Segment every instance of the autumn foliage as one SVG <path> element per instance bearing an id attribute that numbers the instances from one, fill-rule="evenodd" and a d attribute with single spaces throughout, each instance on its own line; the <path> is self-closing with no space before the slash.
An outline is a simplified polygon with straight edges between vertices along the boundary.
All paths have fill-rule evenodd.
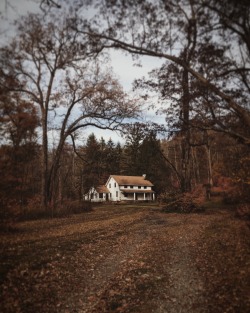
<path id="1" fill-rule="evenodd" d="M 201 186 L 197 186 L 192 192 L 181 193 L 181 192 L 177 190 L 174 190 L 170 192 L 165 192 L 160 194 L 158 198 L 158 200 L 163 207 L 164 212 L 178 212 L 183 213 L 200 212 L 204 211 L 203 205 L 205 201 L 205 192 L 204 187 L 200 185 Z"/>

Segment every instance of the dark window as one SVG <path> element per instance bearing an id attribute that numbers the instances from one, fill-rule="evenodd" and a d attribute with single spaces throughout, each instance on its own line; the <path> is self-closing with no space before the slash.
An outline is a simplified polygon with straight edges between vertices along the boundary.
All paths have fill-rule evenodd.
<path id="1" fill-rule="evenodd" d="M 102 199 L 103 197 L 103 193 L 99 193 L 99 198 Z"/>
<path id="2" fill-rule="evenodd" d="M 116 187 L 116 183 L 114 183 L 114 187 Z"/>
<path id="3" fill-rule="evenodd" d="M 127 188 L 126 184 L 124 187 L 125 188 Z"/>
<path id="4" fill-rule="evenodd" d="M 109 188 L 111 188 L 111 182 L 109 185 Z"/>
<path id="5" fill-rule="evenodd" d="M 147 189 L 146 185 L 145 187 L 144 185 L 144 189 Z"/>
<path id="6" fill-rule="evenodd" d="M 130 186 L 131 189 L 133 189 L 133 186 Z"/>
<path id="7" fill-rule="evenodd" d="M 138 189 L 141 189 L 141 186 L 138 186 Z"/>
<path id="8" fill-rule="evenodd" d="M 118 191 L 116 191 L 116 197 L 118 197 Z"/>

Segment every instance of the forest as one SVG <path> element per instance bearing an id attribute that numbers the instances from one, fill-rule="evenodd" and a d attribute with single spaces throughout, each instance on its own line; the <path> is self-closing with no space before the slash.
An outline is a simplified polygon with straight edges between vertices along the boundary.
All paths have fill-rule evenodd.
<path id="1" fill-rule="evenodd" d="M 70 206 L 80 206 L 83 196 L 91 186 L 103 184 L 111 174 L 132 175 L 146 175 L 153 182 L 158 201 L 168 202 L 170 196 L 177 193 L 181 196 L 207 190 L 223 194 L 224 200 L 241 206 L 249 206 L 250 182 L 250 10 L 248 0 L 209 1 L 205 0 L 149 1 L 92 0 L 88 1 L 69 1 L 41 0 L 38 14 L 28 14 L 16 22 L 15 36 L 0 48 L 0 131 L 1 135 L 0 158 L 1 181 L 0 186 L 0 213 L 2 221 L 31 214 L 38 215 L 43 212 L 52 216 Z M 137 95 L 126 93 L 116 76 L 105 63 L 111 50 L 120 50 L 132 57 L 136 66 L 140 66 L 140 59 L 149 56 L 163 61 L 161 66 L 151 71 L 148 76 L 134 80 L 133 88 Z M 83 131 L 89 127 L 122 133 L 124 143 L 97 138 L 94 132 L 82 140 Z M 156 113 L 165 117 L 165 125 L 143 122 L 142 109 L 145 105 Z M 152 94 L 157 95 L 157 101 L 153 100 Z"/>

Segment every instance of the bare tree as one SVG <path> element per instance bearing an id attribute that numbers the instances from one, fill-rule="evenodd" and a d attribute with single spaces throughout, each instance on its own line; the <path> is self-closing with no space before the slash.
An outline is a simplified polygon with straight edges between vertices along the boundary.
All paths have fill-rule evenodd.
<path id="1" fill-rule="evenodd" d="M 79 130 L 88 126 L 92 126 L 104 129 L 118 129 L 125 118 L 129 118 L 135 115 L 137 111 L 137 106 L 133 101 L 129 101 L 118 82 L 113 78 L 109 71 L 101 70 L 96 60 L 91 59 L 91 52 L 88 48 L 88 40 L 79 44 L 77 32 L 73 30 L 66 21 L 57 26 L 50 22 L 41 21 L 38 15 L 30 15 L 20 23 L 18 35 L 9 46 L 1 49 L 2 74 L 6 77 L 15 76 L 18 85 L 9 84 L 5 86 L 9 91 L 22 94 L 37 105 L 40 110 L 40 117 L 42 132 L 42 205 L 46 208 L 56 200 L 53 198 L 56 179 L 60 165 L 61 152 L 68 137 Z M 49 133 L 51 129 L 56 130 L 58 135 L 57 145 L 52 160 L 48 159 L 49 141 Z M 82 50 L 79 55 L 79 46 Z"/>
<path id="2" fill-rule="evenodd" d="M 202 118 L 209 117 L 211 123 L 203 125 L 203 129 L 211 129 L 224 132 L 233 137 L 243 144 L 250 145 L 249 79 L 250 68 L 249 61 L 249 26 L 250 17 L 249 6 L 246 1 L 223 1 L 219 4 L 215 1 L 208 2 L 200 0 L 158 1 L 154 2 L 145 0 L 137 2 L 131 1 L 126 2 L 105 0 L 105 4 L 101 6 L 102 22 L 99 17 L 99 24 L 90 24 L 87 32 L 81 28 L 81 23 L 76 24 L 79 32 L 85 35 L 89 33 L 90 39 L 98 52 L 106 48 L 120 49 L 130 52 L 133 56 L 144 55 L 164 59 L 173 63 L 183 71 L 183 86 L 187 86 L 187 77 L 191 76 L 199 89 L 204 91 L 200 95 L 200 100 L 205 112 Z M 188 88 L 184 89 L 183 98 L 188 99 Z M 241 129 L 235 124 L 236 120 L 241 124 Z M 230 47 L 233 41 L 234 47 Z"/>

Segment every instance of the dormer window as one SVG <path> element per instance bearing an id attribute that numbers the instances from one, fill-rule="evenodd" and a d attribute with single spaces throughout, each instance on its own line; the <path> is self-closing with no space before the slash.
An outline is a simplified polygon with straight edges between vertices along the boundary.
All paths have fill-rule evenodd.
<path id="1" fill-rule="evenodd" d="M 141 186 L 138 186 L 138 189 L 141 189 Z"/>
<path id="2" fill-rule="evenodd" d="M 133 189 L 133 186 L 130 186 L 131 189 Z"/>

